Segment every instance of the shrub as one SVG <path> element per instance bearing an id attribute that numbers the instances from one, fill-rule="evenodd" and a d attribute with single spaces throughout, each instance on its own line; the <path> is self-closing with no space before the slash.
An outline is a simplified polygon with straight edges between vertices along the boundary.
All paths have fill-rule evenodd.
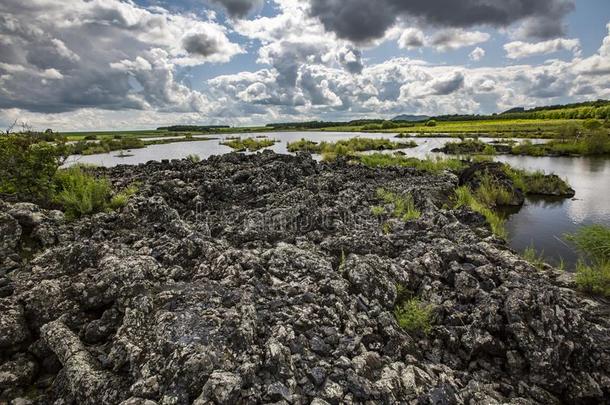
<path id="1" fill-rule="evenodd" d="M 55 201 L 63 207 L 68 219 L 73 219 L 78 218 L 84 215 L 103 211 L 107 208 L 111 198 L 112 190 L 108 179 L 98 179 L 88 174 L 77 166 L 66 169 L 57 172 L 56 179 L 58 193 L 55 197 Z"/>
<path id="2" fill-rule="evenodd" d="M 88 135 L 86 135 L 83 139 L 87 141 L 92 140 L 96 140 L 98 139 L 96 135 L 92 134 Z"/>
<path id="3" fill-rule="evenodd" d="M 396 320 L 400 327 L 409 332 L 422 332 L 428 334 L 431 330 L 431 318 L 433 310 L 433 306 L 424 304 L 419 298 L 412 298 L 395 306 L 394 313 Z"/>
<path id="4" fill-rule="evenodd" d="M 393 129 L 398 127 L 398 125 L 390 121 L 383 121 L 383 122 L 381 125 L 381 129 L 387 130 L 388 129 Z"/>
<path id="5" fill-rule="evenodd" d="M 44 142 L 40 142 L 33 137 L 21 135 L 12 135 L 0 138 L 0 193 L 13 194 L 23 201 L 31 201 L 45 205 L 51 201 L 54 191 L 54 176 L 66 155 L 65 145 L 54 145 Z"/>
<path id="6" fill-rule="evenodd" d="M 434 120 L 431 120 L 427 121 L 425 125 L 428 127 L 433 127 L 437 126 L 437 122 Z"/>
<path id="7" fill-rule="evenodd" d="M 583 124 L 583 128 L 584 128 L 590 131 L 594 131 L 599 129 L 602 128 L 603 124 L 599 120 L 595 119 L 587 119 Z"/>

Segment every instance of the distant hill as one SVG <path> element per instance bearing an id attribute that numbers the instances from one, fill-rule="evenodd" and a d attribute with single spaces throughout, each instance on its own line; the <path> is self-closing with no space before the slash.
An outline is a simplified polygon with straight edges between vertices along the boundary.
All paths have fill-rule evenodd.
<path id="1" fill-rule="evenodd" d="M 407 121 L 412 122 L 425 121 L 431 118 L 431 117 L 423 115 L 416 115 L 402 114 L 404 115 L 400 115 L 393 118 L 392 121 Z"/>

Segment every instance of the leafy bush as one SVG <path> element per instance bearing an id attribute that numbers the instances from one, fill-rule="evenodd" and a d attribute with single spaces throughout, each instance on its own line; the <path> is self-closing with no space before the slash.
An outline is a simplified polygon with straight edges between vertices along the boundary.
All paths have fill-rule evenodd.
<path id="1" fill-rule="evenodd" d="M 419 331 L 428 334 L 431 330 L 431 318 L 433 311 L 433 306 L 424 304 L 419 298 L 412 298 L 395 306 L 394 313 L 396 319 L 400 327 L 410 332 L 415 332 Z"/>
<path id="2" fill-rule="evenodd" d="M 54 191 L 54 176 L 66 155 L 64 145 L 54 145 L 44 142 L 40 142 L 31 136 L 11 135 L 0 138 L 0 193 L 16 195 L 20 200 L 36 202 L 44 205 L 51 201 Z"/>
<path id="3" fill-rule="evenodd" d="M 437 126 L 437 122 L 434 120 L 431 120 L 427 121 L 425 125 L 428 127 L 433 127 Z"/>
<path id="4" fill-rule="evenodd" d="M 58 192 L 54 200 L 63 207 L 67 218 L 72 219 L 78 218 L 85 215 L 103 211 L 108 207 L 111 198 L 112 190 L 109 181 L 105 179 L 98 179 L 88 174 L 78 166 L 58 171 L 56 177 L 57 188 Z"/>

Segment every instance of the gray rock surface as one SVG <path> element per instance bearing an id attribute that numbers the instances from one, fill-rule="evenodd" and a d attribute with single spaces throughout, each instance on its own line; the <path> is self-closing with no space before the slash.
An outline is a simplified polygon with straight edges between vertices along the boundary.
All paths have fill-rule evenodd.
<path id="1" fill-rule="evenodd" d="M 232 154 L 199 163 L 175 161 L 99 170 L 119 188 L 139 180 L 140 192 L 122 209 L 68 223 L 57 213 L 22 204 L 0 203 L 0 246 L 8 291 L 0 299 L 0 402 L 30 403 L 217 404 L 275 403 L 290 404 L 388 403 L 455 404 L 607 403 L 610 396 L 610 338 L 607 307 L 575 292 L 566 278 L 538 271 L 494 238 L 475 213 L 442 209 L 459 181 L 452 173 L 433 175 L 406 168 L 377 170 L 340 162 L 319 165 L 308 156 L 285 156 L 264 153 L 247 156 Z M 398 296 L 398 284 L 434 307 L 431 333 L 407 333 L 397 325 L 392 312 Z M 407 223 L 384 217 L 391 225 L 390 232 L 369 209 L 381 204 L 374 191 L 379 187 L 412 194 L 423 217 Z"/>

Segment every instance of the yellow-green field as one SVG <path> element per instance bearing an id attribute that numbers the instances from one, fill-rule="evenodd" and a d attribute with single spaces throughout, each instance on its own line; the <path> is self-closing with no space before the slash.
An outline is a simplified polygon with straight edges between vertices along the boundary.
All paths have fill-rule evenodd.
<path id="1" fill-rule="evenodd" d="M 419 134 L 428 136 L 435 134 L 442 136 L 446 134 L 452 135 L 463 134 L 482 134 L 492 137 L 512 137 L 551 138 L 556 137 L 565 126 L 569 124 L 581 128 L 584 120 L 574 119 L 517 119 L 511 120 L 450 121 L 438 121 L 435 126 L 428 126 L 425 122 L 408 124 L 400 123 L 394 128 L 387 128 L 383 129 L 381 125 L 376 124 L 326 127 L 319 129 L 276 129 L 268 127 L 239 127 L 216 129 L 206 132 L 189 131 L 185 132 L 176 132 L 164 130 L 138 130 L 118 131 L 68 132 L 62 134 L 75 141 L 94 136 L 98 139 L 111 138 L 118 136 L 143 138 L 171 136 L 204 135 L 242 133 L 279 132 L 293 131 L 324 132 L 368 132 L 413 134 Z"/>
<path id="2" fill-rule="evenodd" d="M 356 126 L 347 126 L 324 128 L 321 131 L 346 132 L 355 131 L 393 133 L 440 134 L 449 133 L 450 134 L 473 133 L 482 134 L 492 136 L 496 135 L 504 137 L 552 137 L 558 134 L 562 127 L 569 123 L 581 127 L 583 120 L 551 120 L 533 119 L 531 120 L 493 120 L 471 121 L 438 121 L 435 126 L 426 126 L 426 123 L 415 123 L 410 125 L 387 129 L 368 129 L 371 127 L 366 125 Z"/>

